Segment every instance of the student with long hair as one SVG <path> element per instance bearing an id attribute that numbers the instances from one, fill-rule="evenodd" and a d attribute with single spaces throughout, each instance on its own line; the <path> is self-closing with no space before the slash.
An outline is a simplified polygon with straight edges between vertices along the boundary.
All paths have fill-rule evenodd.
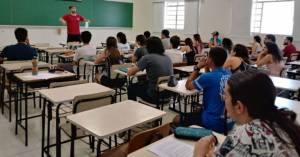
<path id="1" fill-rule="evenodd" d="M 117 41 L 118 41 L 117 45 L 119 49 L 123 51 L 123 53 L 129 53 L 130 49 L 130 45 L 127 43 L 127 39 L 125 34 L 123 32 L 119 32 L 117 35 Z"/>
<path id="2" fill-rule="evenodd" d="M 182 52 L 186 52 L 185 57 L 186 55 L 187 60 L 187 64 L 188 66 L 193 65 L 195 65 L 194 60 L 194 59 L 196 52 L 195 48 L 193 44 L 193 42 L 191 38 L 186 38 L 185 41 L 185 45 L 181 50 Z"/>
<path id="3" fill-rule="evenodd" d="M 221 47 L 225 49 L 227 53 L 227 58 L 229 58 L 230 57 L 233 46 L 233 41 L 232 43 L 231 39 L 227 38 L 224 38 L 222 41 Z"/>
<path id="4" fill-rule="evenodd" d="M 106 49 L 98 56 L 94 62 L 96 64 L 104 63 L 106 58 L 109 62 L 107 66 L 110 67 L 113 65 L 122 64 L 123 53 L 119 48 L 118 50 L 117 42 L 116 38 L 112 37 L 108 37 L 106 41 Z M 116 86 L 121 84 L 125 84 L 126 80 L 125 81 L 123 80 L 111 79 L 110 77 L 110 73 L 109 69 L 111 68 L 106 68 L 108 69 L 104 74 L 100 73 L 96 74 L 94 81 L 95 82 L 111 88 L 116 87 Z"/>
<path id="5" fill-rule="evenodd" d="M 285 109 L 280 109 L 275 105 L 275 101 L 277 93 L 272 80 L 265 74 L 255 71 L 250 70 L 232 75 L 228 80 L 224 91 L 225 95 L 223 95 L 226 104 L 226 108 L 230 117 L 237 121 L 241 125 L 236 128 L 235 131 L 228 135 L 221 147 L 215 152 L 210 152 L 211 147 L 216 141 L 214 136 L 208 136 L 199 140 L 195 146 L 194 157 L 205 157 L 207 154 L 220 157 L 230 156 L 235 157 L 262 156 L 275 157 L 284 156 L 295 157 L 300 155 L 300 127 L 296 120 L 296 113 Z"/>
<path id="6" fill-rule="evenodd" d="M 146 48 L 146 38 L 145 36 L 141 34 L 142 35 L 138 35 L 136 38 L 136 45 L 138 45 L 138 47 L 134 54 L 134 56 L 132 58 L 132 63 L 136 63 L 137 62 L 144 56 L 148 54 L 148 52 Z"/>
<path id="7" fill-rule="evenodd" d="M 198 54 L 202 54 L 202 50 L 204 47 L 203 43 L 199 34 L 194 34 L 193 38 L 194 44 L 193 42 L 194 46 L 198 49 L 196 50 Z"/>
<path id="8" fill-rule="evenodd" d="M 228 69 L 229 70 L 234 74 L 238 72 L 239 72 L 251 69 L 249 54 L 247 47 L 243 45 L 239 44 L 235 45 L 232 52 L 231 53 L 231 57 L 227 59 L 223 66 L 224 69 Z"/>
<path id="9" fill-rule="evenodd" d="M 267 69 L 270 71 L 270 75 L 273 76 L 279 76 L 280 74 L 280 72 L 284 66 L 284 62 L 283 58 L 278 49 L 278 47 L 276 43 L 272 42 L 268 42 L 267 44 L 266 42 L 266 46 L 262 52 L 258 55 L 257 62 L 257 66 L 260 67 L 264 65 L 266 65 Z"/>

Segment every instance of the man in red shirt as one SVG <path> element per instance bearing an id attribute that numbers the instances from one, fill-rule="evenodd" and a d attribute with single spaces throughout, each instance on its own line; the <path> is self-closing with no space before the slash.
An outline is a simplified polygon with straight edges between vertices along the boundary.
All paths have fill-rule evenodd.
<path id="1" fill-rule="evenodd" d="M 292 44 L 293 40 L 293 37 L 289 36 L 287 36 L 284 41 L 284 45 L 286 45 L 286 46 L 283 51 L 284 55 L 284 57 L 286 57 L 289 59 L 286 61 L 290 62 L 291 57 L 290 59 L 291 54 L 296 53 L 297 53 L 296 47 Z"/>
<path id="2" fill-rule="evenodd" d="M 74 42 L 78 41 L 81 42 L 80 34 L 80 22 L 82 22 L 82 21 L 90 23 L 90 20 L 86 19 L 85 19 L 80 15 L 76 13 L 76 7 L 73 5 L 72 4 L 69 8 L 71 12 L 70 14 L 67 14 L 60 18 L 59 21 L 64 25 L 68 24 L 67 25 L 67 33 L 68 35 L 67 42 Z"/>

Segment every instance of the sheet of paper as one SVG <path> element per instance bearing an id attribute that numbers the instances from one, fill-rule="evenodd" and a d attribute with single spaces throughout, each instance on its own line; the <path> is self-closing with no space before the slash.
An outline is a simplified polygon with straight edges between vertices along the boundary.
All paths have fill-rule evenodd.
<path id="1" fill-rule="evenodd" d="M 182 142 L 174 138 L 169 138 L 147 149 L 151 152 L 152 152 L 161 157 L 192 157 L 193 155 L 194 147 L 192 146 Z"/>
<path id="2" fill-rule="evenodd" d="M 37 75 L 28 75 L 24 76 L 25 78 L 38 79 L 45 79 L 46 80 L 50 78 L 57 77 L 57 74 L 45 73 L 40 73 Z"/>

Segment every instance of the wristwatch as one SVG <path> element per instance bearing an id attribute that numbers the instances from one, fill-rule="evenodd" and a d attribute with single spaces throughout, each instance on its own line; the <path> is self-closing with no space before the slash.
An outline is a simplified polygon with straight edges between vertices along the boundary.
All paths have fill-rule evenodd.
<path id="1" fill-rule="evenodd" d="M 197 65 L 194 66 L 194 71 L 200 71 L 200 67 L 199 69 Z"/>

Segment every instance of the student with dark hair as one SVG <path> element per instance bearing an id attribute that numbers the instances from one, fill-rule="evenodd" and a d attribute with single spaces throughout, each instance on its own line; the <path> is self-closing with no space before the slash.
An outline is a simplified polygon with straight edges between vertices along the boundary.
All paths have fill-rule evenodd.
<path id="1" fill-rule="evenodd" d="M 17 28 L 14 33 L 15 33 L 15 36 L 18 42 L 16 45 L 12 45 L 8 46 L 5 47 L 0 55 L 0 60 L 2 60 L 5 58 L 10 61 L 17 60 L 32 60 L 34 56 L 37 56 L 37 53 L 35 48 L 30 47 L 30 45 L 28 35 L 28 31 L 24 28 Z"/>
<path id="2" fill-rule="evenodd" d="M 182 52 L 186 52 L 187 64 L 188 66 L 193 65 L 195 65 L 194 60 L 194 59 L 196 52 L 195 48 L 193 44 L 193 42 L 191 38 L 186 38 L 185 41 L 185 45 L 181 50 Z"/>
<path id="3" fill-rule="evenodd" d="M 147 39 L 151 37 L 151 33 L 149 31 L 145 31 L 144 34 L 144 35 L 146 38 Z"/>
<path id="4" fill-rule="evenodd" d="M 245 71 L 231 76 L 228 80 L 222 97 L 225 99 L 226 107 L 229 116 L 236 120 L 240 125 L 230 134 L 226 138 L 224 142 L 216 152 L 211 152 L 211 146 L 216 143 L 215 137 L 211 136 L 208 136 L 199 140 L 194 149 L 194 157 L 203 157 L 208 154 L 213 156 L 222 157 L 228 156 L 235 157 L 262 156 L 272 156 L 276 157 L 283 156 L 295 157 L 300 155 L 300 127 L 296 120 L 296 113 L 285 108 L 279 109 L 275 104 L 277 93 L 272 81 L 267 75 L 256 71 Z"/>
<path id="5" fill-rule="evenodd" d="M 123 51 L 123 53 L 129 53 L 130 49 L 130 45 L 127 43 L 127 39 L 125 34 L 121 32 L 120 31 L 117 35 L 117 39 L 118 43 L 117 45 L 119 49 Z"/>
<path id="6" fill-rule="evenodd" d="M 162 42 L 158 37 L 150 37 L 150 38 L 146 40 L 146 50 L 147 48 L 149 54 L 145 56 L 134 66 L 128 70 L 127 75 L 130 76 L 135 75 L 137 72 L 146 70 L 146 72 L 149 78 L 149 84 L 148 82 L 144 84 L 134 83 L 128 86 L 127 90 L 128 92 L 128 99 L 136 101 L 136 97 L 139 97 L 145 101 L 152 104 L 156 104 L 157 100 L 157 94 L 156 87 L 158 78 L 162 76 L 166 76 L 173 75 L 173 66 L 172 62 L 170 58 L 164 54 L 165 51 L 163 47 Z M 166 96 L 164 100 L 169 101 Z"/>
<path id="7" fill-rule="evenodd" d="M 169 31 L 165 29 L 165 30 L 162 31 L 161 36 L 162 43 L 165 50 L 170 49 L 170 35 L 169 37 L 170 32 Z"/>
<path id="8" fill-rule="evenodd" d="M 224 38 L 222 41 L 221 47 L 225 49 L 227 53 L 227 58 L 229 58 L 230 57 L 233 46 L 233 41 L 232 43 L 231 39 L 227 38 Z"/>
<path id="9" fill-rule="evenodd" d="M 82 21 L 90 23 L 90 20 L 86 19 L 84 19 L 81 15 L 77 14 L 76 9 L 77 8 L 73 5 L 72 4 L 69 8 L 69 9 L 71 13 L 69 14 L 67 14 L 60 18 L 59 21 L 64 25 L 68 24 L 67 25 L 67 32 L 68 36 L 67 38 L 67 42 L 81 42 L 80 33 L 80 22 L 82 22 Z"/>
<path id="10" fill-rule="evenodd" d="M 238 72 L 239 72 L 252 69 L 250 63 L 249 53 L 247 47 L 243 45 L 239 44 L 235 45 L 231 53 L 231 57 L 227 59 L 223 66 L 224 69 L 228 69 L 229 70 L 234 74 Z"/>
<path id="11" fill-rule="evenodd" d="M 215 32 L 211 33 L 213 37 L 210 39 L 209 44 L 209 48 L 213 47 L 212 46 L 216 47 L 221 46 L 221 39 L 217 38 L 219 37 L 219 32 L 217 31 L 213 31 Z"/>
<path id="12" fill-rule="evenodd" d="M 267 69 L 270 71 L 270 75 L 273 76 L 278 76 L 279 78 L 281 70 L 284 66 L 284 61 L 278 49 L 278 47 L 276 43 L 272 42 L 268 42 L 267 44 L 266 42 L 266 46 L 262 52 L 258 55 L 257 62 L 257 66 L 260 67 L 264 65 L 266 65 Z"/>
<path id="13" fill-rule="evenodd" d="M 170 38 L 170 47 L 171 49 L 165 51 L 165 54 L 170 57 L 174 65 L 174 63 L 181 63 L 183 60 L 183 53 L 179 50 L 178 49 L 179 45 L 180 47 L 180 38 L 178 36 L 174 36 Z"/>
<path id="14" fill-rule="evenodd" d="M 271 34 L 267 34 L 269 35 L 266 35 L 264 42 L 265 46 L 268 42 L 272 42 L 276 43 L 276 39 L 275 35 Z M 282 50 L 278 47 L 279 52 L 282 57 L 283 55 L 283 54 Z"/>
<path id="15" fill-rule="evenodd" d="M 112 37 L 108 37 L 106 41 L 106 49 L 98 56 L 94 62 L 96 64 L 104 63 L 105 61 L 104 62 L 105 59 L 109 60 L 109 64 L 108 62 L 107 67 L 111 67 L 113 65 L 123 64 L 122 60 L 123 56 L 123 52 L 119 49 L 118 50 L 117 42 L 116 38 Z M 110 77 L 110 73 L 109 69 L 111 68 L 107 68 L 107 71 L 103 72 L 105 73 L 100 73 L 96 74 L 94 81 L 95 82 L 110 88 L 112 88 L 123 85 L 125 84 L 126 80 L 122 79 L 111 79 Z"/>
<path id="16" fill-rule="evenodd" d="M 290 55 L 291 57 L 291 54 L 297 53 L 296 47 L 292 44 L 293 40 L 293 37 L 289 36 L 287 36 L 284 40 L 284 42 L 285 48 L 283 49 L 284 57 L 286 57 L 289 59 L 286 61 L 290 62 L 291 60 Z"/>
<path id="17" fill-rule="evenodd" d="M 257 35 L 253 37 L 255 38 L 253 39 L 254 43 L 251 43 L 252 50 L 252 54 L 257 56 L 259 52 L 261 52 L 263 48 L 262 47 L 261 40 L 260 36 Z"/>
<path id="18" fill-rule="evenodd" d="M 82 57 L 90 55 L 96 55 L 97 49 L 96 51 L 96 47 L 89 44 L 91 40 L 92 36 L 92 35 L 89 31 L 85 31 L 81 33 L 81 39 L 84 45 L 76 50 L 75 51 L 75 52 L 72 63 L 59 63 L 57 64 L 57 68 L 62 68 L 68 71 L 72 72 L 77 73 L 78 64 L 78 60 Z M 80 71 L 79 69 L 80 75 L 83 75 L 84 70 L 84 66 L 80 66 Z M 88 57 L 83 60 L 93 60 L 96 58 L 92 57 Z M 92 67 L 88 66 L 87 67 L 87 71 L 91 71 L 92 69 Z"/>
<path id="19" fill-rule="evenodd" d="M 144 56 L 148 54 L 148 52 L 146 48 L 146 38 L 145 36 L 141 34 L 142 35 L 138 35 L 136 38 L 136 45 L 138 45 L 138 47 L 134 54 L 134 56 L 132 58 L 132 63 L 136 63 L 137 62 Z"/>
<path id="20" fill-rule="evenodd" d="M 201 58 L 198 64 L 194 68 L 194 70 L 186 82 L 186 89 L 196 89 L 203 92 L 203 109 L 198 112 L 183 114 L 174 118 L 173 122 L 182 126 L 187 126 L 196 125 L 201 126 L 214 131 L 220 133 L 224 132 L 223 124 L 225 120 L 222 116 L 225 108 L 225 103 L 223 98 L 219 96 L 224 94 L 224 90 L 227 79 L 232 75 L 230 71 L 222 68 L 225 62 L 227 57 L 227 52 L 222 48 L 216 47 L 211 49 L 209 53 L 208 58 Z M 234 125 L 234 121 L 231 121 L 231 119 L 228 119 L 228 129 L 232 129 Z M 205 68 L 206 73 L 201 75 L 198 77 L 201 68 Z"/>
<path id="21" fill-rule="evenodd" d="M 194 44 L 193 42 L 194 46 L 198 49 L 196 50 L 198 54 L 202 54 L 202 50 L 204 47 L 203 43 L 199 34 L 194 34 L 193 37 Z"/>

